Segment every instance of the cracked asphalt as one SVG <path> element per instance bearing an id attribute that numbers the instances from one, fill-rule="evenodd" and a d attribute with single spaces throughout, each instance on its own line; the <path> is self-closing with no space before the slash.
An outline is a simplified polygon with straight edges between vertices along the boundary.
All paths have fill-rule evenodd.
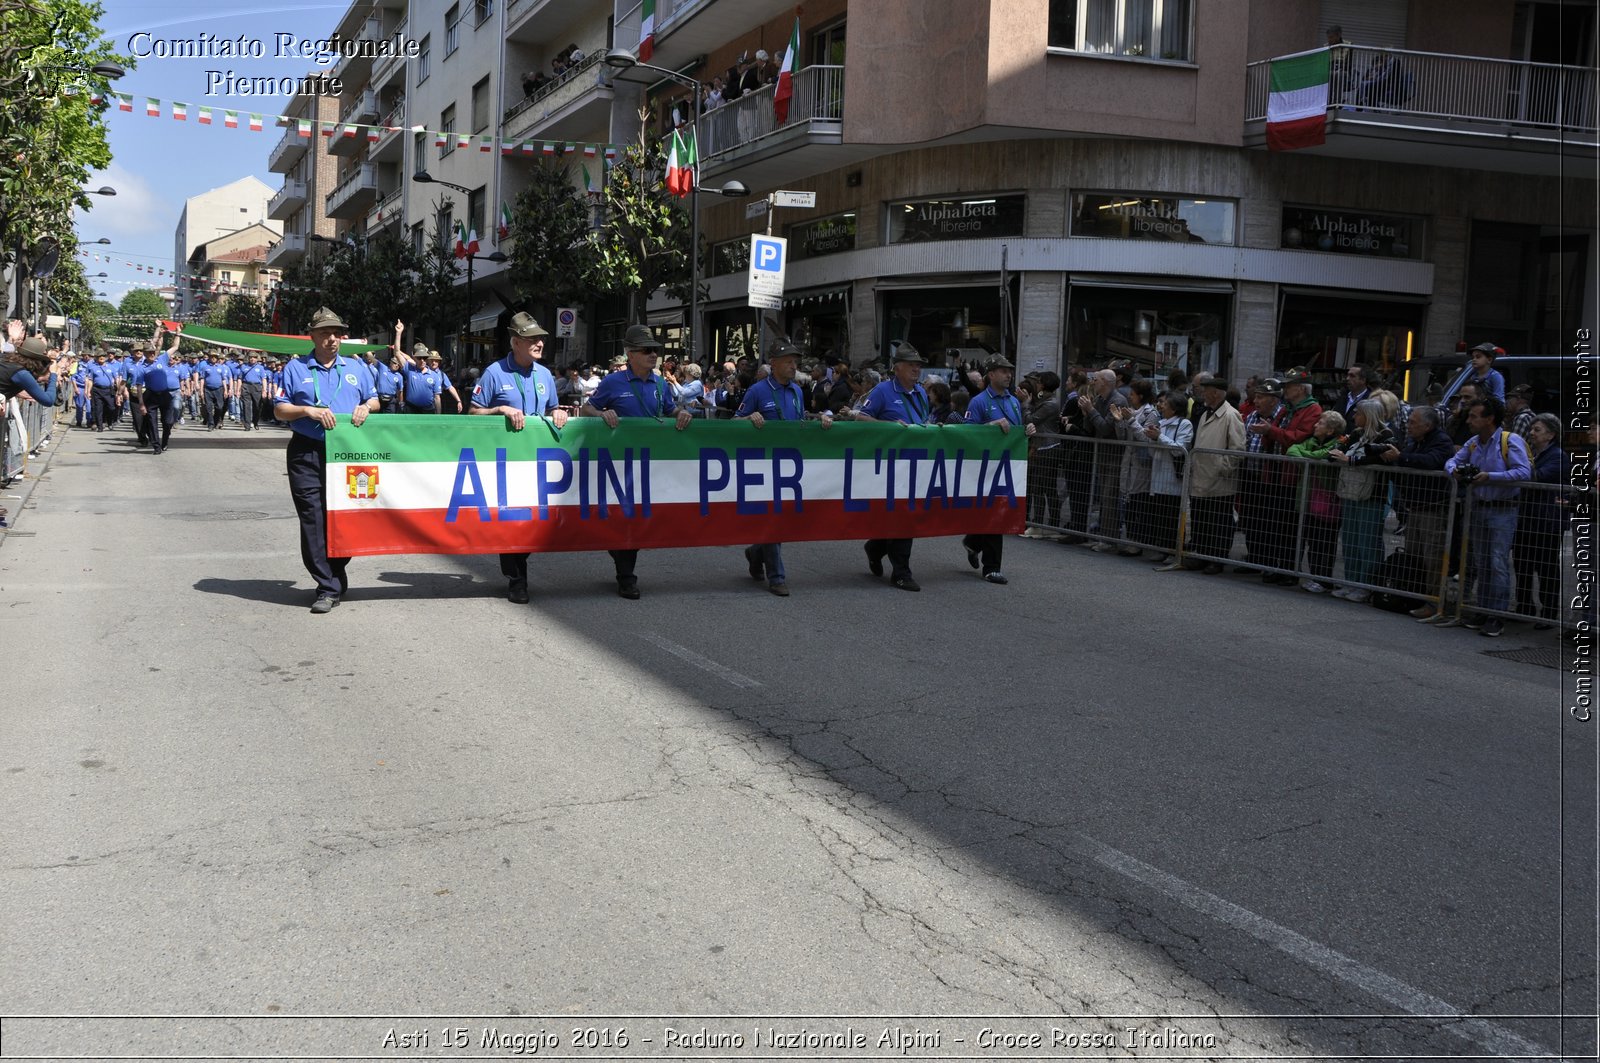
<path id="1" fill-rule="evenodd" d="M 1212 1034 L 1218 1056 L 1594 1053 L 1594 1025 L 1551 1019 L 1594 997 L 1594 731 L 1572 729 L 1554 670 L 1483 656 L 1482 650 L 1554 644 L 1518 624 L 1496 646 L 1465 630 L 1432 631 L 1401 617 L 1230 576 L 1156 575 L 1146 565 L 1047 542 L 1008 541 L 1004 589 L 979 582 L 954 539 L 919 540 L 912 560 L 923 594 L 900 594 L 867 574 L 856 542 L 786 546 L 793 598 L 775 600 L 749 579 L 737 547 L 649 552 L 640 558 L 641 602 L 616 599 L 605 554 L 534 556 L 530 607 L 506 603 L 495 557 L 384 557 L 353 561 L 351 596 L 327 618 L 312 617 L 283 471 L 283 434 L 179 431 L 167 456 L 133 452 L 130 433 L 67 433 L 0 550 L 8 667 L 0 773 L 5 825 L 0 1015 L 626 1015 L 1073 1016 L 1078 1030 L 1121 1030 L 1134 1015 Z M 212 1028 L 206 1043 L 289 1051 L 295 1034 L 238 1024 Z M 50 1052 L 83 1032 L 70 1024 L 37 1034 Z"/>

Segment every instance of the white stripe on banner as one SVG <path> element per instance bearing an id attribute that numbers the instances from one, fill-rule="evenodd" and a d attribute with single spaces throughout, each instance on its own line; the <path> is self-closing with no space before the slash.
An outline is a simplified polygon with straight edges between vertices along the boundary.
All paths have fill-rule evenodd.
<path id="1" fill-rule="evenodd" d="M 560 463 L 519 460 L 504 465 L 505 501 L 501 502 L 500 469 L 494 461 L 467 463 L 477 474 L 476 481 L 456 462 L 381 462 L 377 483 L 351 483 L 347 470 L 371 468 L 363 463 L 327 463 L 329 510 L 441 510 L 449 508 L 459 479 L 463 494 L 481 494 L 490 507 L 539 505 L 539 464 L 549 488 L 560 484 L 563 473 Z M 797 476 L 793 460 L 782 457 L 777 464 L 768 457 L 740 466 L 734 459 L 702 469 L 700 461 L 650 461 L 648 498 L 652 505 L 793 501 L 796 489 L 787 479 Z M 1019 500 L 1026 497 L 1026 459 L 984 462 L 968 456 L 961 461 L 899 458 L 893 464 L 894 497 L 923 499 L 940 485 L 949 497 L 987 497 L 998 477 Z M 616 505 L 627 488 L 629 470 L 619 461 L 607 475 L 597 462 L 572 462 L 571 481 L 563 490 L 549 492 L 543 503 L 553 506 L 578 506 L 583 496 L 593 505 L 604 497 L 608 505 Z M 845 498 L 845 462 L 841 459 L 809 459 L 804 464 L 802 500 L 837 500 Z M 890 464 L 867 457 L 851 461 L 849 498 L 882 499 L 889 496 Z M 632 462 L 633 500 L 644 502 L 644 476 L 638 461 Z M 580 490 L 580 475 L 588 480 L 587 492 Z"/>

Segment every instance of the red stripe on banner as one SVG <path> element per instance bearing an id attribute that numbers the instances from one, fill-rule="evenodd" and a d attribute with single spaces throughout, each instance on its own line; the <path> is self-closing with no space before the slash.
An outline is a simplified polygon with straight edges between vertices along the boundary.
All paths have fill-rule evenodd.
<path id="1" fill-rule="evenodd" d="M 1325 144 L 1326 115 L 1318 114 L 1294 121 L 1270 123 L 1266 126 L 1266 142 L 1269 150 L 1291 150 Z"/>
<path id="2" fill-rule="evenodd" d="M 891 512 L 883 500 L 855 502 L 866 510 L 846 513 L 843 500 L 806 501 L 798 514 L 787 500 L 783 514 L 739 515 L 734 502 L 713 503 L 705 516 L 696 503 L 654 504 L 648 517 L 638 514 L 628 519 L 614 504 L 607 518 L 580 519 L 578 506 L 552 508 L 549 520 L 539 520 L 536 507 L 528 520 L 482 522 L 477 509 L 462 509 L 454 523 L 446 523 L 447 510 L 330 510 L 326 516 L 330 556 L 367 556 L 391 554 L 474 554 L 741 545 L 757 542 L 786 542 L 1020 533 L 1025 527 L 1026 498 L 998 499 L 988 506 L 915 508 L 900 500 Z"/>

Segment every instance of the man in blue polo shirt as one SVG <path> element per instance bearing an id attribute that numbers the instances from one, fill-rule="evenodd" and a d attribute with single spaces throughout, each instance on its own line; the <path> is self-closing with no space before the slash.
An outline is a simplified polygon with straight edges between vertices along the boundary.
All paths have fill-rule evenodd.
<path id="1" fill-rule="evenodd" d="M 132 357 L 127 371 L 126 382 L 126 390 L 131 411 L 131 416 L 137 439 L 137 447 L 141 448 L 147 445 L 150 439 L 149 423 L 142 397 L 148 347 L 146 341 L 136 339 L 132 346 Z"/>
<path id="2" fill-rule="evenodd" d="M 248 363 L 240 369 L 238 382 L 239 396 L 239 418 L 243 427 L 247 431 L 259 428 L 259 414 L 267 372 L 259 353 L 252 352 L 249 356 Z"/>
<path id="3" fill-rule="evenodd" d="M 339 355 L 341 339 L 350 331 L 347 324 L 327 307 L 317 309 L 307 329 L 314 347 L 310 354 L 291 360 L 285 368 L 285 388 L 275 399 L 274 416 L 293 430 L 287 450 L 287 473 L 298 518 L 302 561 L 317 585 L 311 612 L 318 615 L 330 612 L 348 590 L 347 567 L 349 558 L 328 556 L 325 489 L 325 431 L 335 426 L 337 414 L 350 414 L 352 425 L 359 428 L 378 405 L 367 374 L 359 367 L 359 361 Z"/>
<path id="4" fill-rule="evenodd" d="M 172 431 L 175 409 L 174 396 L 178 386 L 177 369 L 170 364 L 167 354 L 157 355 L 152 344 L 149 363 L 144 367 L 142 402 L 139 411 L 140 417 L 148 419 L 153 455 L 160 455 L 167 449 Z"/>
<path id="5" fill-rule="evenodd" d="M 903 425 L 926 425 L 929 419 L 930 401 L 919 380 L 924 360 L 909 342 L 901 341 L 894 355 L 893 376 L 875 386 L 869 393 L 861 408 L 854 413 L 853 420 L 898 422 Z M 864 545 L 869 569 L 874 576 L 882 576 L 883 560 L 886 555 L 891 563 L 891 585 L 899 589 L 915 592 L 921 590 L 909 567 L 912 538 L 868 540 Z"/>
<path id="6" fill-rule="evenodd" d="M 1024 422 L 1020 399 L 1010 390 L 1015 366 L 1002 355 L 993 355 L 983 365 L 988 386 L 970 401 L 967 413 L 967 423 L 996 426 L 1005 434 L 1015 427 L 1022 427 L 1026 436 L 1032 436 L 1036 430 L 1033 422 Z M 975 569 L 981 566 L 983 578 L 990 583 L 1003 585 L 1009 582 L 1001 570 L 1004 536 L 998 534 L 966 535 L 963 542 L 969 565 Z"/>
<path id="7" fill-rule="evenodd" d="M 747 419 L 759 431 L 767 420 L 798 421 L 805 419 L 805 392 L 795 380 L 801 350 L 785 337 L 778 337 L 768 348 L 768 376 L 755 382 L 746 392 L 736 414 L 736 419 Z M 747 546 L 744 552 L 751 577 L 757 580 L 766 578 L 770 593 L 779 596 L 790 596 L 779 542 Z M 823 429 L 831 427 L 833 418 L 830 411 L 822 414 Z"/>
<path id="8" fill-rule="evenodd" d="M 623 339 L 627 366 L 606 376 L 581 409 L 581 416 L 601 418 L 612 430 L 617 427 L 620 417 L 650 417 L 658 421 L 669 414 L 675 414 L 676 428 L 682 432 L 693 420 L 688 410 L 675 409 L 668 385 L 654 371 L 662 346 L 645 325 L 628 326 Z M 639 550 L 611 550 L 610 554 L 614 561 L 619 597 L 636 601 L 640 596 L 635 570 Z"/>
<path id="9" fill-rule="evenodd" d="M 91 400 L 91 424 L 95 432 L 104 432 L 111 425 L 114 413 L 116 392 L 119 378 L 106 353 L 102 350 L 88 370 Z"/>
<path id="10" fill-rule="evenodd" d="M 403 385 L 403 412 L 415 414 L 435 414 L 439 412 L 441 389 L 440 375 L 430 369 L 428 363 L 429 351 L 425 344 L 419 342 L 414 347 L 412 353 L 408 355 L 396 345 L 396 352 L 402 363 Z"/>
<path id="11" fill-rule="evenodd" d="M 195 368 L 203 395 L 202 417 L 209 431 L 218 431 L 226 411 L 226 397 L 225 393 L 226 377 L 220 354 L 213 352 Z"/>
<path id="12" fill-rule="evenodd" d="M 557 431 L 568 421 L 568 412 L 560 406 L 553 375 L 540 363 L 547 331 L 527 312 L 518 312 L 509 322 L 511 354 L 487 367 L 471 394 L 470 415 L 504 415 L 510 430 L 523 431 L 529 417 L 548 417 Z M 501 571 L 509 580 L 508 598 L 513 603 L 524 604 L 529 601 L 527 574 L 528 552 L 500 554 Z"/>

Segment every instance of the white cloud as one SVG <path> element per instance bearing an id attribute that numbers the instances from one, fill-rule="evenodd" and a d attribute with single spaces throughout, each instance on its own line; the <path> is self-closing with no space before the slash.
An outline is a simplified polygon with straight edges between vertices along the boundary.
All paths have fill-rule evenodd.
<path id="1" fill-rule="evenodd" d="M 124 247 L 138 244 L 151 249 L 169 250 L 181 207 L 161 196 L 148 181 L 113 161 L 106 171 L 92 173 L 85 187 L 92 189 L 109 186 L 116 190 L 116 196 L 91 196 L 92 211 L 75 210 L 76 227 L 81 239 L 93 240 L 103 236 Z"/>

